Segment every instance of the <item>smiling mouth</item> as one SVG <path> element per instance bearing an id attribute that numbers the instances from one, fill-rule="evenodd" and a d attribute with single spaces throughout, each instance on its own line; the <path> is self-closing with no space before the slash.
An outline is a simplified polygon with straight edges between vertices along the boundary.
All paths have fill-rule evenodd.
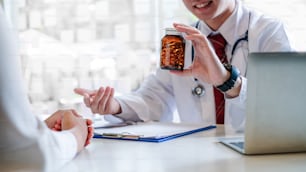
<path id="1" fill-rule="evenodd" d="M 207 7 L 212 3 L 212 0 L 208 1 L 204 3 L 194 5 L 194 9 L 195 8 L 199 9 Z"/>

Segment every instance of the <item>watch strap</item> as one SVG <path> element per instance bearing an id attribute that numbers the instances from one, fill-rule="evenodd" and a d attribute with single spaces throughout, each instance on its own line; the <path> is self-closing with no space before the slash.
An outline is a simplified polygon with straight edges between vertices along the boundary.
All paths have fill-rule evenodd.
<path id="1" fill-rule="evenodd" d="M 234 87 L 235 84 L 237 79 L 239 76 L 240 75 L 240 71 L 236 67 L 231 65 L 232 64 L 224 64 L 224 66 L 230 73 L 230 78 L 221 85 L 215 87 L 218 89 L 223 92 L 225 92 L 229 90 Z"/>

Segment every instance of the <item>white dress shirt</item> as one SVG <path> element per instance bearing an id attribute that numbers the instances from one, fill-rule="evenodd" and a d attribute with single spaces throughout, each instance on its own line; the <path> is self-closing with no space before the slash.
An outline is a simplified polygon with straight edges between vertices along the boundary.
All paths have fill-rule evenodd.
<path id="1" fill-rule="evenodd" d="M 21 67 L 16 47 L 13 42 L 18 39 L 13 39 L 13 34 L 9 28 L 5 19 L 1 6 L 0 9 L 0 171 L 54 171 L 62 165 L 73 158 L 77 152 L 77 143 L 75 138 L 71 132 L 59 132 L 51 131 L 44 122 L 38 119 L 35 115 L 31 113 L 30 106 L 23 84 L 23 80 L 21 73 Z"/>
<path id="2" fill-rule="evenodd" d="M 137 91 L 126 96 L 115 97 L 120 102 L 122 109 L 122 113 L 116 116 L 121 119 L 134 121 L 141 120 L 146 121 L 150 120 L 171 121 L 173 118 L 173 112 L 177 109 L 181 122 L 203 122 L 209 124 L 215 124 L 215 107 L 213 89 L 212 85 L 205 83 L 201 83 L 205 88 L 205 95 L 201 97 L 194 96 L 191 91 L 197 84 L 193 77 L 180 77 L 169 73 L 169 71 L 157 69 L 156 73 L 148 77 Z M 284 26 L 279 20 L 265 16 L 259 13 L 246 8 L 239 0 L 237 0 L 235 9 L 233 13 L 216 32 L 220 32 L 226 40 L 228 44 L 226 48 L 227 57 L 229 62 L 240 70 L 242 77 L 242 86 L 239 96 L 235 98 L 226 99 L 225 112 L 225 126 L 238 131 L 244 131 L 247 81 L 245 77 L 247 69 L 247 56 L 249 52 L 293 51 L 289 38 Z M 191 57 L 191 43 L 187 40 L 185 55 L 185 67 L 190 66 L 192 62 Z M 201 21 L 198 28 L 204 35 L 208 35 L 213 32 L 205 23 Z M 234 52 L 233 56 L 231 55 L 232 47 L 236 41 L 244 36 L 248 29 L 248 41 L 241 41 Z M 108 120 L 115 116 L 110 116 L 105 118 Z"/>

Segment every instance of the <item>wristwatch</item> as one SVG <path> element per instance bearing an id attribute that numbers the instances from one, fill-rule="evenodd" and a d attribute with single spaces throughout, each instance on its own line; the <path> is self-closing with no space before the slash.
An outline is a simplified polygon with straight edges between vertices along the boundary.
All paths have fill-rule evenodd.
<path id="1" fill-rule="evenodd" d="M 226 69 L 226 70 L 230 72 L 230 78 L 221 85 L 215 87 L 218 89 L 223 92 L 225 92 L 229 90 L 234 87 L 236 81 L 240 74 L 240 73 L 239 69 L 234 66 L 230 65 L 232 64 L 224 63 L 226 64 L 223 64 Z"/>

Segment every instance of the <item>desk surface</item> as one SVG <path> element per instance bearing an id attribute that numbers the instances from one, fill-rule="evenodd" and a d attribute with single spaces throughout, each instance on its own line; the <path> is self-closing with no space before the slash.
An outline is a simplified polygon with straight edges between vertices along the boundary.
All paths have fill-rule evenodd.
<path id="1" fill-rule="evenodd" d="M 274 171 L 280 172 L 297 171 L 306 171 L 306 153 L 279 154 L 269 155 L 244 156 L 225 146 L 218 142 L 218 137 L 225 137 L 223 126 L 218 126 L 217 129 L 201 132 L 160 143 L 154 143 L 118 140 L 98 139 L 93 139 L 91 144 L 72 161 L 57 172 L 78 171 L 82 171 L 99 172 L 103 171 L 120 172 L 145 172 L 149 171 L 156 172 L 186 172 L 209 171 L 219 172 L 224 171 L 245 172 L 243 171 L 252 172 L 265 171 L 269 172 Z"/>

